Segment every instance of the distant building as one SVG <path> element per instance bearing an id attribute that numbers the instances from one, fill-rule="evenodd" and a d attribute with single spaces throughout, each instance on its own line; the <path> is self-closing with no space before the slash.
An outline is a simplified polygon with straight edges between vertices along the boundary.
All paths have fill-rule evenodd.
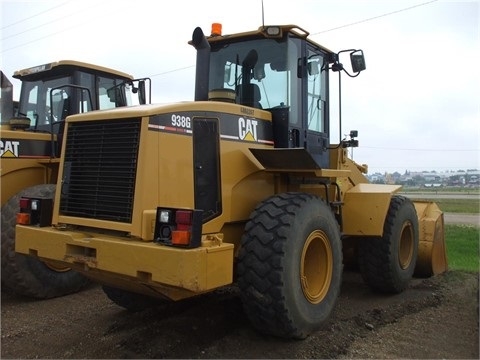
<path id="1" fill-rule="evenodd" d="M 446 186 L 459 187 L 480 187 L 480 170 L 476 169 L 469 169 L 467 170 L 448 171 L 444 172 L 428 171 L 413 172 L 406 170 L 403 175 L 398 172 L 388 173 L 383 174 L 378 172 L 366 176 L 371 183 L 390 184 L 397 184 L 405 186 L 434 188 Z"/>

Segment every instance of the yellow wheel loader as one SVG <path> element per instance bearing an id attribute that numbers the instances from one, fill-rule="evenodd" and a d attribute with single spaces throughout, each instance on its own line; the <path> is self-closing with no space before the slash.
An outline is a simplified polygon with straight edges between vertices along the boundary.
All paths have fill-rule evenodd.
<path id="1" fill-rule="evenodd" d="M 13 102 L 13 85 L 5 74 L 1 73 L 1 101 L 0 146 L 1 168 L 1 280 L 3 285 L 22 295 L 38 298 L 48 298 L 67 294 L 81 289 L 87 282 L 87 278 L 80 274 L 71 270 L 69 266 L 58 266 L 47 261 L 43 261 L 15 253 L 15 235 L 16 215 L 19 210 L 19 200 L 24 196 L 54 196 L 57 179 L 61 139 L 66 116 L 93 110 L 108 109 L 131 104 L 132 90 L 145 87 L 146 79 L 134 79 L 131 75 L 112 69 L 76 61 L 63 60 L 14 72 L 13 77 L 21 81 L 19 101 Z M 50 218 L 46 224 L 50 225 Z"/>
<path id="2" fill-rule="evenodd" d="M 309 33 L 296 25 L 261 26 L 258 30 L 222 36 L 217 23 L 209 37 L 199 28 L 195 29 L 190 43 L 197 51 L 194 101 L 157 105 L 153 104 L 69 116 L 66 121 L 56 193 L 54 197 L 25 197 L 21 199 L 17 222 L 16 251 L 61 266 L 69 266 L 101 284 L 107 296 L 121 307 L 134 311 L 166 301 L 177 301 L 233 285 L 239 288 L 246 315 L 258 331 L 280 337 L 301 339 L 316 331 L 334 309 L 340 290 L 344 262 L 356 261 L 366 283 L 377 292 L 398 293 L 407 287 L 417 268 L 423 277 L 447 270 L 443 234 L 443 215 L 434 203 L 417 204 L 398 194 L 400 186 L 370 184 L 365 176 L 367 168 L 348 159 L 348 148 L 358 145 L 356 130 L 337 144 L 330 143 L 331 132 L 329 83 L 333 73 L 356 76 L 366 68 L 362 50 L 349 50 L 335 53 L 309 39 Z M 344 67 L 339 59 L 346 54 L 352 66 Z"/>

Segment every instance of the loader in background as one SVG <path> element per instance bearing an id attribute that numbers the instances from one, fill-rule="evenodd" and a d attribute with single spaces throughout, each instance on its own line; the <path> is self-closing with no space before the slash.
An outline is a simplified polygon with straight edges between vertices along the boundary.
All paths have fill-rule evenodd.
<path id="1" fill-rule="evenodd" d="M 181 300 L 232 285 L 238 286 L 246 315 L 260 332 L 287 338 L 304 338 L 318 329 L 334 309 L 340 290 L 344 261 L 356 261 L 366 283 L 378 292 L 397 293 L 407 288 L 416 268 L 423 277 L 447 270 L 444 244 L 443 215 L 434 203 L 417 204 L 398 194 L 400 186 L 370 184 L 365 176 L 368 166 L 357 164 L 348 157 L 348 148 L 358 146 L 357 131 L 335 145 L 329 142 L 334 123 L 330 118 L 329 80 L 332 73 L 356 76 L 366 68 L 362 50 L 353 49 L 335 53 L 308 38 L 309 33 L 296 25 L 261 26 L 258 30 L 222 36 L 220 25 L 215 23 L 208 38 L 199 27 L 195 29 L 190 44 L 197 49 L 195 101 L 124 108 L 68 116 L 65 134 L 55 197 L 22 197 L 18 216 L 16 251 L 61 266 L 69 266 L 101 284 L 107 296 L 120 306 L 133 311 L 161 302 Z M 349 55 L 352 67 L 347 69 L 340 61 L 340 55 Z M 39 224 L 39 219 L 52 217 L 51 224 Z"/>
<path id="2" fill-rule="evenodd" d="M 67 266 L 58 266 L 16 253 L 14 242 L 15 234 L 16 214 L 19 210 L 19 199 L 23 196 L 53 196 L 57 179 L 61 140 L 66 116 L 94 110 L 108 109 L 132 104 L 132 92 L 137 92 L 140 102 L 146 103 L 145 97 L 148 89 L 145 84 L 150 84 L 150 79 L 134 79 L 131 75 L 115 70 L 91 64 L 68 60 L 64 60 L 17 71 L 12 75 L 21 82 L 20 96 L 18 101 L 13 101 L 13 85 L 5 74 L 1 72 L 0 152 L 1 160 L 1 284 L 19 294 L 36 298 L 48 298 L 72 293 L 82 288 L 89 281 L 82 275 L 73 271 Z"/>

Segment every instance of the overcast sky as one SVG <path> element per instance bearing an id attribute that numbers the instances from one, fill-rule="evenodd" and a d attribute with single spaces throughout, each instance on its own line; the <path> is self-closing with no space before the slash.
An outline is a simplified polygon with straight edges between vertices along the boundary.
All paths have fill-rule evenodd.
<path id="1" fill-rule="evenodd" d="M 295 24 L 310 32 L 311 39 L 334 51 L 352 48 L 363 49 L 368 69 L 356 78 L 342 77 L 342 137 L 352 129 L 358 130 L 360 147 L 353 150 L 354 161 L 369 164 L 369 172 L 450 171 L 480 168 L 480 1 L 413 0 L 383 1 L 359 0 L 263 0 L 263 19 L 266 24 Z M 186 1 L 149 1 L 145 0 L 13 1 L 1 0 L 1 69 L 15 85 L 14 97 L 18 97 L 19 83 L 11 77 L 16 70 L 63 59 L 73 59 L 114 68 L 139 77 L 151 77 L 153 84 L 153 103 L 192 100 L 194 96 L 195 49 L 187 44 L 195 27 L 199 26 L 209 35 L 212 22 L 222 22 L 224 34 L 256 29 L 262 25 L 262 0 L 224 1 L 220 0 Z M 338 112 L 334 110 L 332 121 L 332 140 L 338 141 Z M 331 99 L 338 98 L 336 87 L 332 85 Z M 331 82 L 336 85 L 338 79 L 335 74 Z"/>

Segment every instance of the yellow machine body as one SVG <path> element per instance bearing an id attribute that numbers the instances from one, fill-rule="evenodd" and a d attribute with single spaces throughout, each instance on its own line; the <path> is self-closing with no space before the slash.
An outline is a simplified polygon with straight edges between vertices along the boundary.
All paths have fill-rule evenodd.
<path id="1" fill-rule="evenodd" d="M 448 261 L 446 252 L 444 218 L 443 213 L 435 202 L 415 201 L 414 203 L 419 220 L 420 227 L 419 238 L 419 247 L 417 263 L 415 273 L 420 276 L 430 276 L 439 274 L 448 270 Z"/>
<path id="2" fill-rule="evenodd" d="M 357 164 L 348 157 L 348 147 L 357 145 L 354 140 L 329 144 L 327 70 L 339 71 L 338 55 L 308 39 L 308 33 L 292 24 L 281 27 L 262 27 L 257 31 L 226 36 L 216 34 L 207 38 L 196 28 L 191 43 L 197 48 L 197 72 L 195 100 L 163 105 L 144 105 L 73 115 L 67 118 L 62 147 L 65 152 L 61 158 L 51 226 L 17 225 L 16 251 L 61 265 L 66 265 L 103 284 L 135 293 L 176 300 L 207 292 L 235 282 L 235 269 L 247 223 L 258 204 L 275 195 L 282 194 L 296 208 L 295 194 L 308 194 L 301 200 L 309 203 L 313 193 L 328 210 L 327 222 L 335 218 L 335 225 L 307 234 L 305 244 L 300 250 L 301 288 L 309 304 L 321 303 L 332 281 L 338 282 L 337 246 L 329 241 L 337 236 L 348 243 L 376 241 L 385 235 L 387 213 L 401 186 L 370 184 L 365 175 L 368 166 Z M 434 204 L 415 205 L 419 223 L 420 254 L 418 266 L 426 272 L 438 273 L 446 269 L 446 259 L 440 255 L 444 251 L 443 215 Z M 312 280 L 315 292 L 306 282 L 310 274 L 314 274 L 317 259 L 325 265 L 326 278 Z M 407 245 L 416 238 L 416 221 L 408 220 L 404 230 Z M 361 71 L 363 58 L 358 51 L 350 51 L 356 71 Z M 267 97 L 261 80 L 278 76 Z M 270 211 L 262 226 L 267 234 L 277 211 Z M 286 211 L 283 215 L 301 227 L 302 223 Z M 280 238 L 289 225 L 284 224 L 276 235 Z M 406 259 L 413 260 L 413 250 L 408 248 Z M 307 112 L 308 104 L 314 104 L 314 111 Z M 401 272 L 408 266 L 400 259 Z M 287 89 L 279 95 L 280 83 Z M 170 218 L 175 213 L 175 226 Z M 281 197 L 275 199 L 281 207 Z"/>
<path id="3" fill-rule="evenodd" d="M 330 199 L 339 197 L 343 205 L 343 235 L 351 237 L 381 236 L 387 209 L 392 195 L 400 190 L 400 186 L 371 185 L 361 171 L 363 167 L 350 160 L 345 149 L 336 149 L 331 156 L 340 159 L 337 169 L 308 169 L 300 167 L 296 170 L 265 169 L 251 154 L 250 148 L 272 149 L 272 145 L 265 145 L 258 141 L 221 140 L 222 213 L 216 218 L 203 224 L 201 247 L 193 249 L 178 249 L 153 243 L 157 204 L 181 208 L 193 208 L 193 160 L 187 155 L 192 153 L 192 137 L 181 134 L 153 131 L 148 121 L 157 114 L 194 110 L 203 113 L 227 113 L 242 119 L 241 105 L 216 102 L 188 102 L 173 105 L 155 105 L 118 109 L 98 114 L 94 112 L 68 117 L 67 127 L 76 122 L 95 121 L 99 115 L 104 119 L 141 118 L 142 135 L 139 148 L 132 222 L 126 223 L 62 215 L 59 207 L 62 188 L 57 189 L 52 227 L 39 228 L 26 226 L 17 226 L 16 251 L 69 266 L 101 283 L 112 284 L 124 289 L 149 295 L 177 300 L 209 291 L 233 283 L 234 261 L 248 216 L 260 200 L 281 191 L 295 191 L 310 192 L 327 200 L 324 186 L 288 183 L 286 172 L 329 179 L 340 186 L 328 188 Z M 429 223 L 441 221 L 441 212 L 419 210 L 421 255 L 418 261 L 421 268 L 433 266 L 436 274 L 446 269 L 438 255 L 442 242 L 440 229 L 432 233 Z M 255 109 L 251 117 L 270 122 L 270 113 Z M 164 189 L 184 189 L 181 191 L 169 191 Z M 63 159 L 59 169 L 65 169 Z M 159 154 L 161 161 L 151 154 Z M 61 170 L 58 178 L 65 176 Z M 430 209 L 436 206 L 426 204 Z"/>
<path id="4" fill-rule="evenodd" d="M 1 175 L 1 193 L 2 205 L 9 199 L 22 190 L 35 185 L 56 182 L 57 174 L 53 169 L 58 166 L 58 160 L 51 159 L 49 155 L 51 144 L 51 134 L 26 132 L 21 130 L 12 130 L 10 125 L 1 125 Z M 30 157 L 20 157 L 22 147 L 34 143 L 41 152 L 34 156 Z"/>

